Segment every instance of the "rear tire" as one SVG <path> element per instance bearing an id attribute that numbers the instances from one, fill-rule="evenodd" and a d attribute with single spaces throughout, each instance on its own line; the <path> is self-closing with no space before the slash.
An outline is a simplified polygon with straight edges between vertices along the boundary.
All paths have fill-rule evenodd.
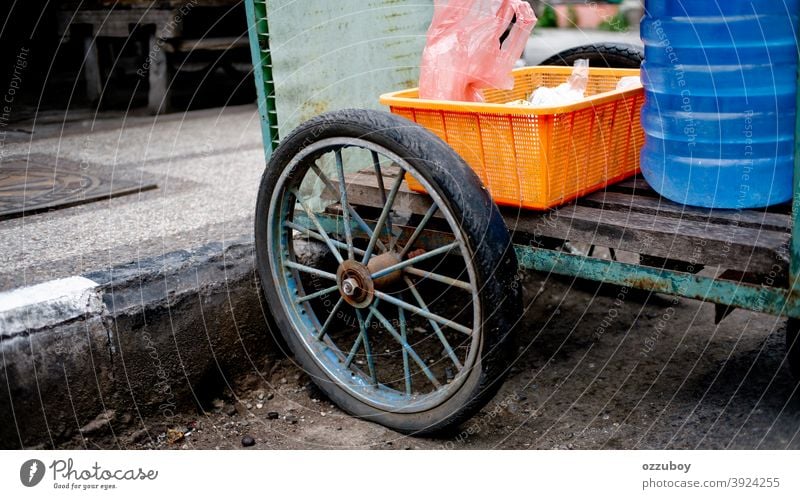
<path id="1" fill-rule="evenodd" d="M 568 49 L 548 58 L 539 65 L 546 66 L 573 66 L 576 60 L 588 58 L 590 67 L 636 69 L 640 68 L 644 55 L 642 48 L 630 44 L 618 43 L 597 43 Z"/>

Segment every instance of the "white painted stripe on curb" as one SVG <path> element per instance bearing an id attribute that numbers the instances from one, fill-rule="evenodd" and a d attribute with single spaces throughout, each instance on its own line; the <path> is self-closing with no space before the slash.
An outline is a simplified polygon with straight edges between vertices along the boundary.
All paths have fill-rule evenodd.
<path id="1" fill-rule="evenodd" d="M 0 293 L 0 336 L 8 336 L 53 325 L 85 315 L 103 312 L 102 298 L 97 290 L 99 284 L 89 279 L 78 276 L 74 276 Z"/>

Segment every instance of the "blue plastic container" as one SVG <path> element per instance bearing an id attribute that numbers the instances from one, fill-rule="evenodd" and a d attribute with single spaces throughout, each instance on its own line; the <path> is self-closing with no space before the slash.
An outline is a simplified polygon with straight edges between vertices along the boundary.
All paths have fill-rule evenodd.
<path id="1" fill-rule="evenodd" d="M 646 59 L 641 70 L 646 99 L 642 112 L 642 122 L 646 136 L 641 158 L 641 168 L 649 184 L 664 197 L 683 204 L 707 207 L 739 209 L 769 206 L 791 200 L 792 188 L 797 76 L 797 47 L 795 38 L 799 0 L 728 0 L 722 1 L 670 0 L 645 1 L 646 14 L 641 26 Z"/>

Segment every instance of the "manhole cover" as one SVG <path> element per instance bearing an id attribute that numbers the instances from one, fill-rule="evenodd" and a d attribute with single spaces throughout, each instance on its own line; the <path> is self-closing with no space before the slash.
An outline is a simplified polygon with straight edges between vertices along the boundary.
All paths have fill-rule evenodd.
<path id="1" fill-rule="evenodd" d="M 103 200 L 153 189 L 157 187 L 155 183 L 143 183 L 117 179 L 99 172 L 97 165 L 90 168 L 83 168 L 76 163 L 45 156 L 7 160 L 0 167 L 0 220 L 14 218 Z"/>

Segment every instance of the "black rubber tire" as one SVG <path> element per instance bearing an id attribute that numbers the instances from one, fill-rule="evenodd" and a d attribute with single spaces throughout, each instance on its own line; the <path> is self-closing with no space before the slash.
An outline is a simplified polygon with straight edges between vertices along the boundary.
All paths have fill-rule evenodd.
<path id="1" fill-rule="evenodd" d="M 521 294 L 516 280 L 517 262 L 507 227 L 496 206 L 476 175 L 447 144 L 425 129 L 407 120 L 382 111 L 356 110 L 343 110 L 323 114 L 302 124 L 283 140 L 273 154 L 260 183 L 255 218 L 255 241 L 257 266 L 266 297 L 281 333 L 297 361 L 324 393 L 345 411 L 407 434 L 430 434 L 447 430 L 471 417 L 494 396 L 508 370 L 509 338 L 513 325 L 521 315 Z M 481 340 L 474 367 L 458 390 L 441 404 L 422 412 L 406 414 L 380 411 L 356 398 L 329 378 L 302 344 L 281 305 L 272 276 L 271 261 L 267 252 L 267 220 L 271 198 L 283 171 L 301 150 L 313 143 L 330 137 L 352 137 L 364 139 L 389 149 L 412 165 L 434 188 L 458 220 L 475 263 L 482 311 Z"/>
<path id="2" fill-rule="evenodd" d="M 643 50 L 635 45 L 620 43 L 599 43 L 580 46 L 565 50 L 543 61 L 540 65 L 547 66 L 573 66 L 575 61 L 579 59 L 588 59 L 590 67 L 601 67 L 635 69 L 640 68 L 644 55 Z"/>
<path id="3" fill-rule="evenodd" d="M 785 339 L 787 358 L 789 368 L 795 380 L 800 381 L 800 319 L 793 319 L 791 318 L 787 320 Z"/>

